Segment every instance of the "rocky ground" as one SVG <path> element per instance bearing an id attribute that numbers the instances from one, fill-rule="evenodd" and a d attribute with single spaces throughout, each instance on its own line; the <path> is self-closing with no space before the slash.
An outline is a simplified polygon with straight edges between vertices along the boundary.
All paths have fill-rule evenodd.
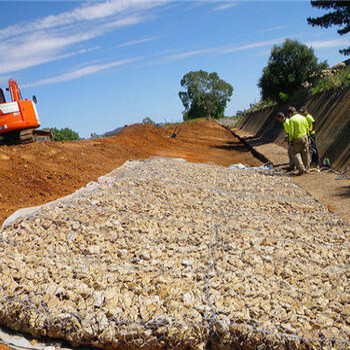
<path id="1" fill-rule="evenodd" d="M 323 168 L 311 167 L 308 173 L 300 177 L 295 176 L 296 171 L 287 174 L 293 178 L 292 179 L 325 205 L 331 212 L 335 213 L 350 223 L 350 169 L 341 172 L 334 169 L 327 170 Z M 246 145 L 250 146 L 257 152 L 265 156 L 276 167 L 282 169 L 286 168 L 289 160 L 287 155 L 286 144 L 282 147 L 274 143 L 268 142 L 261 142 L 261 144 L 254 142 L 254 136 L 249 134 L 242 130 L 236 129 L 232 129 L 234 134 L 238 136 Z"/>
<path id="2" fill-rule="evenodd" d="M 254 349 L 282 348 L 349 349 L 350 339 L 349 278 L 349 225 L 331 212 L 280 170 L 264 171 L 242 170 L 156 158 L 148 161 L 131 161 L 68 199 L 41 208 L 31 217 L 15 222 L 0 232 L 0 323 L 34 335 L 65 339 L 74 346 L 84 344 L 108 348 L 219 349 L 237 348 Z M 111 169 L 123 157 L 133 158 L 130 148 L 140 150 L 135 159 L 153 155 L 173 157 L 228 166 L 237 162 L 260 165 L 229 132 L 212 122 L 201 121 L 192 125 L 192 132 L 184 127 L 177 137 L 171 139 L 172 129 L 157 129 L 150 126 L 134 126 L 118 137 L 110 139 L 66 144 L 38 144 L 4 148 L 1 154 L 12 159 L 12 171 L 23 165 L 23 186 L 17 197 L 33 194 L 24 183 L 36 174 L 48 187 L 51 179 L 57 189 L 62 180 L 61 196 L 66 191 L 61 170 L 66 166 L 71 185 L 70 192 L 79 186 L 79 172 L 83 181 L 89 180 L 88 171 L 102 171 L 103 166 L 95 160 L 106 158 Z M 24 160 L 22 150 L 32 149 L 33 158 Z M 52 179 L 43 177 L 52 168 Z M 94 148 L 105 155 L 99 158 Z M 96 162 L 78 162 L 90 158 Z M 42 156 L 51 153 L 45 161 Z"/>
<path id="3" fill-rule="evenodd" d="M 0 146 L 0 224 L 15 211 L 20 208 L 39 205 L 69 194 L 90 182 L 120 166 L 129 159 L 146 159 L 151 156 L 180 157 L 192 162 L 212 163 L 224 166 L 237 163 L 256 165 L 261 164 L 231 133 L 212 121 L 198 121 L 181 125 L 175 138 L 170 138 L 176 129 L 172 126 L 161 128 L 157 128 L 151 125 L 138 124 L 127 127 L 117 136 L 104 139 L 69 142 L 56 142 L 50 143 L 44 142 L 15 146 Z"/>
<path id="4" fill-rule="evenodd" d="M 287 177 L 276 173 L 241 170 L 162 159 L 129 163 L 67 200 L 43 208 L 32 217 L 16 222 L 1 232 L 0 269 L 3 277 L 0 292 L 0 320 L 8 326 L 40 336 L 65 339 L 74 345 L 87 344 L 100 347 L 162 349 L 177 348 L 205 349 L 210 342 L 213 349 L 226 346 L 233 348 L 240 343 L 260 349 L 278 345 L 282 348 L 300 348 L 305 343 L 319 347 L 323 342 L 342 350 L 349 346 L 350 326 L 349 291 L 350 269 L 348 264 L 350 226 L 335 216 Z"/>

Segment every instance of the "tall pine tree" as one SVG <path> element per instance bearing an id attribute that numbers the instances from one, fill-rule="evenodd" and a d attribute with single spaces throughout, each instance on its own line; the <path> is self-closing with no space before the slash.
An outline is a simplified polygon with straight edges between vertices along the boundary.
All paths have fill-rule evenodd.
<path id="1" fill-rule="evenodd" d="M 332 11 L 320 17 L 312 18 L 308 17 L 307 22 L 313 26 L 320 26 L 326 28 L 333 26 L 338 26 L 342 27 L 337 31 L 341 36 L 350 32 L 350 0 L 345 1 L 331 0 L 333 1 L 323 0 L 311 0 L 311 6 L 327 10 L 331 9 Z M 338 51 L 346 56 L 350 54 L 350 45 L 349 47 Z"/>

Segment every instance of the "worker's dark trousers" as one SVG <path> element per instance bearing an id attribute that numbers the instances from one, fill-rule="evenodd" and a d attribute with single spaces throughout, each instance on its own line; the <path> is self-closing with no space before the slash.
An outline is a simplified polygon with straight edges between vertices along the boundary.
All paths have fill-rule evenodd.
<path id="1" fill-rule="evenodd" d="M 319 164 L 319 156 L 318 151 L 316 145 L 315 134 L 311 134 L 310 137 L 311 144 L 310 144 L 311 162 L 311 163 L 315 164 Z"/>
<path id="2" fill-rule="evenodd" d="M 302 136 L 304 137 L 293 139 L 293 150 L 294 160 L 295 164 L 299 171 L 299 173 L 304 172 L 309 165 L 310 160 L 309 157 L 309 144 L 307 135 Z"/>
<path id="3" fill-rule="evenodd" d="M 292 170 L 295 166 L 293 152 L 292 147 L 289 141 L 288 142 L 288 150 L 289 162 L 289 166 Z"/>

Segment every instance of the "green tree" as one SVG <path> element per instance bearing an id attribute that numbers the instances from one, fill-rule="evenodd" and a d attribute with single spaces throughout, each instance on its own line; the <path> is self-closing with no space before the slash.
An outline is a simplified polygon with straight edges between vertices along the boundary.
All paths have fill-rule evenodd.
<path id="1" fill-rule="evenodd" d="M 55 128 L 52 129 L 52 130 L 54 137 L 54 141 L 65 141 L 80 140 L 79 134 L 76 132 L 68 128 L 59 129 Z"/>
<path id="2" fill-rule="evenodd" d="M 337 30 L 338 34 L 342 35 L 346 34 L 350 32 L 350 1 L 335 1 L 337 0 L 329 1 L 325 0 L 319 1 L 311 0 L 311 6 L 326 10 L 335 10 L 327 13 L 320 17 L 311 18 L 307 18 L 308 24 L 311 24 L 313 26 L 318 26 L 322 27 L 327 28 L 331 26 L 340 26 L 341 28 Z M 338 51 L 341 53 L 345 55 L 345 56 L 350 55 L 350 45 L 349 47 Z"/>
<path id="3" fill-rule="evenodd" d="M 90 139 L 96 139 L 100 138 L 100 134 L 99 136 L 98 134 L 94 132 L 90 134 Z"/>
<path id="4" fill-rule="evenodd" d="M 290 96 L 302 88 L 302 84 L 307 80 L 310 84 L 317 78 L 317 74 L 329 66 L 325 61 L 318 64 L 318 59 L 314 54 L 314 50 L 296 40 L 286 39 L 284 43 L 280 46 L 276 45 L 273 46 L 267 66 L 263 69 L 263 73 L 258 83 L 261 90 L 261 95 L 264 100 L 271 100 L 280 102 L 282 96 L 285 100 L 286 95 Z"/>
<path id="5" fill-rule="evenodd" d="M 142 122 L 144 124 L 150 124 L 154 125 L 156 124 L 151 118 L 147 117 L 145 117 Z"/>
<path id="6" fill-rule="evenodd" d="M 216 118 L 223 117 L 226 106 L 233 92 L 233 87 L 220 78 L 216 72 L 210 73 L 200 70 L 201 71 L 190 72 L 184 75 L 181 81 L 181 86 L 187 90 L 185 91 L 180 91 L 179 96 L 185 108 L 183 114 L 184 120 L 207 117 Z"/>

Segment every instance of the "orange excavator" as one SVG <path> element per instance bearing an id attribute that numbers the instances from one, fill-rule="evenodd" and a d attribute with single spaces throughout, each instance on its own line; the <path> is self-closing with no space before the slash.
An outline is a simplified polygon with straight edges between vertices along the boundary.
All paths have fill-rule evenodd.
<path id="1" fill-rule="evenodd" d="M 4 91 L 0 88 L 0 144 L 15 144 L 39 141 L 53 141 L 53 133 L 49 130 L 36 130 L 40 126 L 40 122 L 36 107 L 36 97 L 33 95 L 33 101 L 27 99 L 23 99 L 19 88 L 16 81 L 11 78 L 8 82 L 9 87 L 5 89 L 10 92 L 11 97 L 11 101 L 6 102 Z"/>

